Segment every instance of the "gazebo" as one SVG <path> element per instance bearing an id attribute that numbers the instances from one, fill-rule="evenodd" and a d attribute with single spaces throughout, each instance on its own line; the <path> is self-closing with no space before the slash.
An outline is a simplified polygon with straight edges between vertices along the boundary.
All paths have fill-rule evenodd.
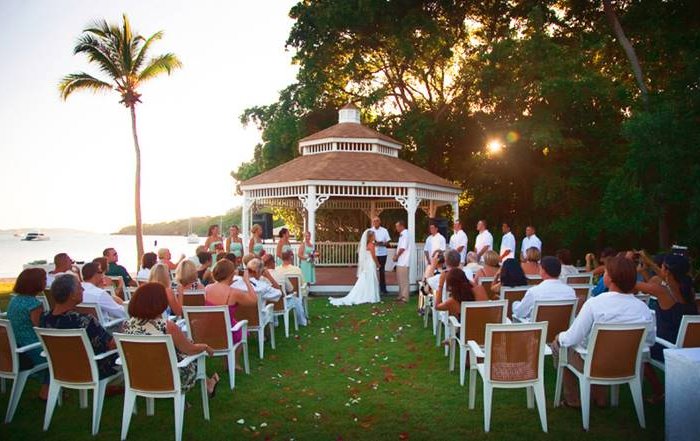
<path id="1" fill-rule="evenodd" d="M 242 225 L 244 244 L 248 242 L 253 212 L 265 207 L 280 207 L 300 210 L 303 214 L 305 226 L 316 244 L 316 211 L 322 208 L 340 210 L 362 210 L 370 219 L 388 209 L 405 209 L 407 213 L 407 226 L 415 244 L 416 226 L 416 211 L 421 208 L 429 217 L 435 217 L 437 207 L 451 204 L 454 215 L 458 212 L 458 195 L 462 192 L 456 185 L 424 169 L 398 158 L 398 154 L 403 146 L 399 141 L 363 125 L 360 116 L 360 111 L 354 104 L 348 104 L 339 110 L 339 120 L 337 124 L 299 140 L 299 147 L 301 156 L 241 183 L 240 188 L 243 194 Z M 347 255 L 341 261 L 327 263 L 331 265 L 351 264 L 356 247 L 336 243 L 324 244 L 324 248 L 335 247 L 348 248 L 344 253 L 336 249 L 332 256 Z M 415 255 L 411 259 L 411 284 L 415 283 L 417 268 L 422 267 L 422 247 L 417 243 Z"/>

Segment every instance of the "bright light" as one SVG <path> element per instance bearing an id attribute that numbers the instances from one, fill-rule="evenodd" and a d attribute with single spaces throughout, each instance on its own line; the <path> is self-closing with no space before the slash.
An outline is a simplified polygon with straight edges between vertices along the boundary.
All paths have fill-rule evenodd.
<path id="1" fill-rule="evenodd" d="M 503 143 L 499 140 L 492 140 L 487 143 L 487 150 L 491 153 L 498 153 L 504 148 Z"/>

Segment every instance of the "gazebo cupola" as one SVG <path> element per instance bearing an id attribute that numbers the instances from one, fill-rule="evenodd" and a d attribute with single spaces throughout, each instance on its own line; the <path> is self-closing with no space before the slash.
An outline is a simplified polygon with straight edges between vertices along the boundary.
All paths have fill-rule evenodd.
<path id="1" fill-rule="evenodd" d="M 402 144 L 391 138 L 367 127 L 362 125 L 360 111 L 354 104 L 350 103 L 339 109 L 338 124 L 330 127 L 300 140 L 299 145 L 299 150 L 302 155 L 308 155 L 335 151 L 356 152 L 370 152 L 398 158 L 398 152 L 402 148 Z"/>

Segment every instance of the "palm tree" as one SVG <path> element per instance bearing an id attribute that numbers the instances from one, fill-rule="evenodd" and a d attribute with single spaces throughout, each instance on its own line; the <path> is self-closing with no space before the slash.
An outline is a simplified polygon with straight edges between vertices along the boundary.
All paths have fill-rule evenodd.
<path id="1" fill-rule="evenodd" d="M 90 62 L 96 64 L 106 79 L 102 80 L 84 72 L 73 73 L 65 76 L 59 83 L 60 96 L 64 101 L 76 90 L 89 90 L 94 92 L 115 91 L 121 95 L 120 103 L 130 110 L 133 140 L 136 157 L 135 186 L 135 212 L 137 251 L 137 263 L 143 254 L 143 239 L 140 197 L 141 190 L 140 185 L 141 163 L 136 124 L 136 105 L 141 102 L 138 88 L 142 83 L 165 73 L 169 74 L 175 69 L 181 67 L 181 63 L 175 54 L 170 53 L 148 58 L 148 52 L 152 43 L 162 38 L 164 32 L 160 31 L 146 38 L 134 32 L 125 13 L 121 25 L 107 23 L 104 19 L 83 30 L 74 49 L 74 54 L 85 54 Z"/>

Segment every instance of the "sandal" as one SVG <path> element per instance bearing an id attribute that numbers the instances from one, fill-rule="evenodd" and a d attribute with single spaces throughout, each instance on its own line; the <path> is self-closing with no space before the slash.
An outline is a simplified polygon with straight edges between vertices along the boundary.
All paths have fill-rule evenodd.
<path id="1" fill-rule="evenodd" d="M 211 391 L 208 391 L 208 396 L 209 400 L 214 398 L 216 394 L 216 390 L 220 381 L 220 379 L 217 373 L 216 373 L 210 378 L 215 381 Z"/>

